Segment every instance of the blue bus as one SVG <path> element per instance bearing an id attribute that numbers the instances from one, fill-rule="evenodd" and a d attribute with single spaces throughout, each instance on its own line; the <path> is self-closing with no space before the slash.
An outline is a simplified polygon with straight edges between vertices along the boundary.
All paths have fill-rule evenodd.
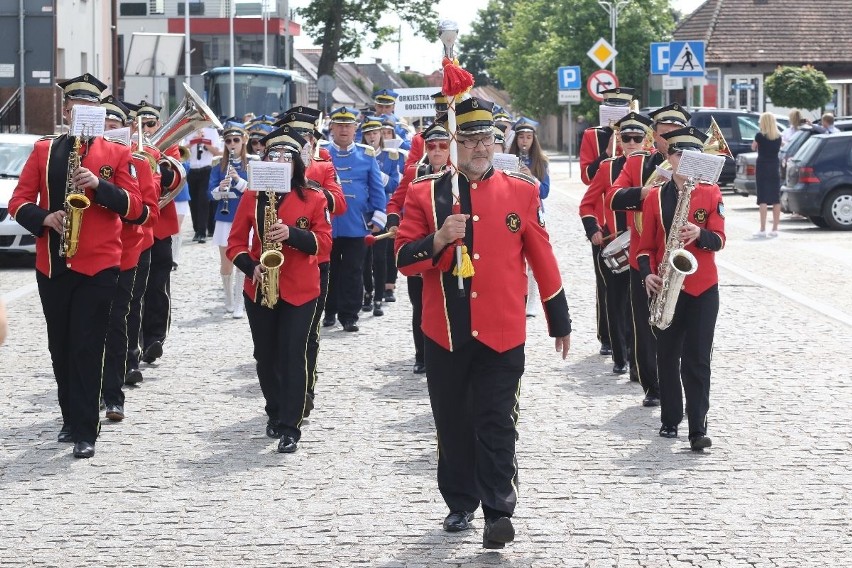
<path id="1" fill-rule="evenodd" d="M 308 104 L 308 81 L 297 72 L 274 67 L 254 64 L 245 64 L 234 68 L 235 100 L 235 116 L 240 119 L 247 113 L 253 113 L 258 116 L 264 114 L 271 115 L 283 112 L 293 106 Z M 218 117 L 230 117 L 230 67 L 217 67 L 204 72 L 207 104 Z"/>

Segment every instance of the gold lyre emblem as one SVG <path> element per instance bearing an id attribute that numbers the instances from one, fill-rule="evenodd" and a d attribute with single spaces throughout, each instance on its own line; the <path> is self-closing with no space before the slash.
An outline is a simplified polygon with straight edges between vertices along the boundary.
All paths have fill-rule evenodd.
<path id="1" fill-rule="evenodd" d="M 521 218 L 514 212 L 507 215 L 506 220 L 506 224 L 508 228 L 511 232 L 516 233 L 520 230 L 521 222 Z"/>
<path id="2" fill-rule="evenodd" d="M 108 180 L 112 178 L 114 171 L 112 167 L 108 165 L 105 165 L 100 168 L 99 173 L 100 177 L 105 180 Z"/>
<path id="3" fill-rule="evenodd" d="M 296 226 L 301 229 L 307 230 L 309 227 L 309 222 L 308 218 L 303 216 L 303 217 L 298 218 L 296 222 Z"/>

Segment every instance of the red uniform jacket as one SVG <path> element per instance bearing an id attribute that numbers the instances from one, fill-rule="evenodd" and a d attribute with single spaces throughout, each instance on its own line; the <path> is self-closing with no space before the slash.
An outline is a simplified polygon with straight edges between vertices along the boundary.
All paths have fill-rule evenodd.
<path id="1" fill-rule="evenodd" d="M 570 334 L 570 321 L 559 269 L 550 244 L 534 179 L 520 174 L 497 171 L 491 168 L 481 181 L 471 181 L 459 173 L 460 211 L 471 215 L 465 240 L 476 274 L 464 280 L 466 295 L 460 298 L 456 278 L 451 274 L 455 255 L 453 246 L 447 247 L 433 259 L 433 242 L 435 234 L 453 210 L 450 171 L 422 177 L 409 188 L 404 215 L 395 243 L 398 267 L 403 274 L 410 276 L 423 273 L 423 302 L 422 329 L 426 336 L 450 351 L 471 340 L 476 340 L 501 353 L 524 344 L 526 327 L 527 261 L 531 266 L 539 287 L 551 336 L 560 337 Z"/>
<path id="2" fill-rule="evenodd" d="M 425 153 L 425 142 L 422 133 L 418 133 L 411 139 L 411 145 L 408 156 L 405 162 L 405 170 L 407 171 L 408 167 L 418 163 Z"/>
<path id="3" fill-rule="evenodd" d="M 725 243 L 724 220 L 724 206 L 720 189 L 716 184 L 697 184 L 691 195 L 688 221 L 700 227 L 701 231 L 700 237 L 684 248 L 696 257 L 698 267 L 696 272 L 685 277 L 682 291 L 691 296 L 698 296 L 718 282 L 718 275 L 715 260 L 715 251 L 721 250 Z M 673 181 L 661 187 L 652 189 L 644 201 L 643 208 L 643 229 L 638 254 L 643 280 L 650 273 L 658 274 L 658 266 L 665 253 L 666 242 L 674 213 L 678 193 Z"/>
<path id="4" fill-rule="evenodd" d="M 67 269 L 90 276 L 108 268 L 120 266 L 122 251 L 121 237 L 122 217 L 134 219 L 142 214 L 142 201 L 129 147 L 97 137 L 86 147 L 80 148 L 83 155 L 81 165 L 100 177 L 97 191 L 86 189 L 85 193 L 92 203 L 84 212 L 76 255 L 70 259 L 58 256 L 60 234 L 43 226 L 44 219 L 50 213 L 64 208 L 69 153 L 72 145 L 67 134 L 54 138 L 48 138 L 37 141 L 25 165 L 9 203 L 9 211 L 19 224 L 36 236 L 36 269 L 51 278 Z"/>
<path id="5" fill-rule="evenodd" d="M 282 252 L 285 258 L 279 274 L 279 297 L 291 305 L 299 306 L 317 298 L 320 293 L 319 273 L 317 251 L 331 248 L 331 222 L 326 199 L 322 191 L 305 188 L 303 201 L 294 190 L 279 197 L 278 218 L 289 227 L 290 235 L 287 241 L 282 243 Z M 245 275 L 244 291 L 254 302 L 258 293 L 258 287 L 252 282 L 252 275 L 262 253 L 262 242 L 264 226 L 264 212 L 267 201 L 265 192 L 247 191 L 239 203 L 228 239 L 227 256 Z M 252 232 L 251 243 L 248 237 Z"/>
<path id="6" fill-rule="evenodd" d="M 348 205 L 344 196 L 342 188 L 334 166 L 331 161 L 316 160 L 312 160 L 306 171 L 306 178 L 315 182 L 320 186 L 319 188 L 325 196 L 330 214 L 334 216 L 342 215 L 346 210 Z M 331 248 L 329 244 L 328 248 L 321 248 L 317 254 L 318 263 L 330 262 L 330 252 Z"/>
<path id="7" fill-rule="evenodd" d="M 625 213 L 612 211 L 605 198 L 607 192 L 612 186 L 619 174 L 626 160 L 623 156 L 604 160 L 601 164 L 582 200 L 579 209 L 580 215 L 588 238 L 600 231 L 606 236 L 612 235 L 616 236 L 627 229 Z"/>
<path id="8" fill-rule="evenodd" d="M 331 156 L 329 151 L 324 147 L 320 147 L 319 152 L 319 157 L 321 161 L 331 162 Z"/>
<path id="9" fill-rule="evenodd" d="M 641 189 L 656 178 L 656 167 L 666 160 L 663 155 L 656 151 L 650 153 L 639 151 L 629 156 L 620 173 L 606 193 L 605 201 L 612 210 L 627 212 L 626 223 L 631 232 L 629 254 L 629 262 L 631 267 L 638 270 L 636 255 L 639 245 L 639 240 L 643 229 Z"/>
<path id="10" fill-rule="evenodd" d="M 132 159 L 136 172 L 143 203 L 143 212 L 137 219 L 124 219 L 121 237 L 123 247 L 120 267 L 122 271 L 131 269 L 137 265 L 141 253 L 153 244 L 153 228 L 159 220 L 158 200 L 160 195 L 159 172 L 155 175 L 147 158 L 139 153 L 133 152 Z"/>
<path id="11" fill-rule="evenodd" d="M 584 184 L 590 184 L 601 162 L 608 157 L 610 139 L 613 132 L 611 128 L 599 126 L 588 128 L 584 131 L 579 151 L 580 171 L 582 180 Z"/>
<path id="12" fill-rule="evenodd" d="M 176 207 L 174 201 L 171 201 L 161 209 L 158 222 L 154 226 L 154 237 L 159 240 L 167 238 L 178 233 L 180 229 L 177 216 Z M 180 153 L 176 144 L 166 149 L 163 153 L 176 159 L 181 163 Z"/>

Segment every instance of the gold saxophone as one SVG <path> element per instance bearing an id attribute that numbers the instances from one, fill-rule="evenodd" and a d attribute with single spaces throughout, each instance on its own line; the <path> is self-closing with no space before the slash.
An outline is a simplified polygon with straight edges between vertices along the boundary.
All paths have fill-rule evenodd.
<path id="1" fill-rule="evenodd" d="M 279 242 L 273 242 L 267 237 L 273 225 L 277 223 L 276 194 L 272 189 L 266 192 L 268 202 L 264 210 L 264 226 L 262 246 L 262 253 L 260 257 L 260 263 L 263 269 L 261 280 L 262 305 L 269 308 L 274 308 L 279 299 L 279 271 L 284 262 L 284 256 L 281 250 L 283 245 Z"/>
<path id="2" fill-rule="evenodd" d="M 69 156 L 66 183 L 66 189 L 64 205 L 65 217 L 63 218 L 59 244 L 59 255 L 71 259 L 78 251 L 79 237 L 83 219 L 83 213 L 91 204 L 90 200 L 85 194 L 85 190 L 77 188 L 73 181 L 74 172 L 80 167 L 82 158 L 80 154 L 81 143 L 81 137 L 77 135 L 74 139 L 72 148 Z"/>
<path id="3" fill-rule="evenodd" d="M 679 236 L 680 229 L 686 224 L 690 209 L 691 194 L 695 187 L 695 179 L 688 178 L 679 196 L 666 244 L 665 252 L 658 268 L 658 274 L 663 280 L 661 290 L 653 298 L 650 305 L 650 324 L 662 331 L 671 325 L 678 297 L 685 277 L 697 271 L 698 264 L 694 255 L 684 249 L 684 245 Z"/>

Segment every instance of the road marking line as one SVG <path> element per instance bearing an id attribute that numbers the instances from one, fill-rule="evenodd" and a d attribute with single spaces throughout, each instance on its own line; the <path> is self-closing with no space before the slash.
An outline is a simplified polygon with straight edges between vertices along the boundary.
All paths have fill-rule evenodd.
<path id="1" fill-rule="evenodd" d="M 834 307 L 815 300 L 788 287 L 780 284 L 770 279 L 757 275 L 730 263 L 717 259 L 716 262 L 717 266 L 734 273 L 763 287 L 767 288 L 828 317 L 852 327 L 852 316 L 848 315 Z"/>
<path id="2" fill-rule="evenodd" d="M 8 304 L 16 300 L 26 296 L 33 293 L 33 292 L 37 291 L 38 287 L 36 281 L 29 284 L 7 293 L 2 296 L 3 301 Z"/>

